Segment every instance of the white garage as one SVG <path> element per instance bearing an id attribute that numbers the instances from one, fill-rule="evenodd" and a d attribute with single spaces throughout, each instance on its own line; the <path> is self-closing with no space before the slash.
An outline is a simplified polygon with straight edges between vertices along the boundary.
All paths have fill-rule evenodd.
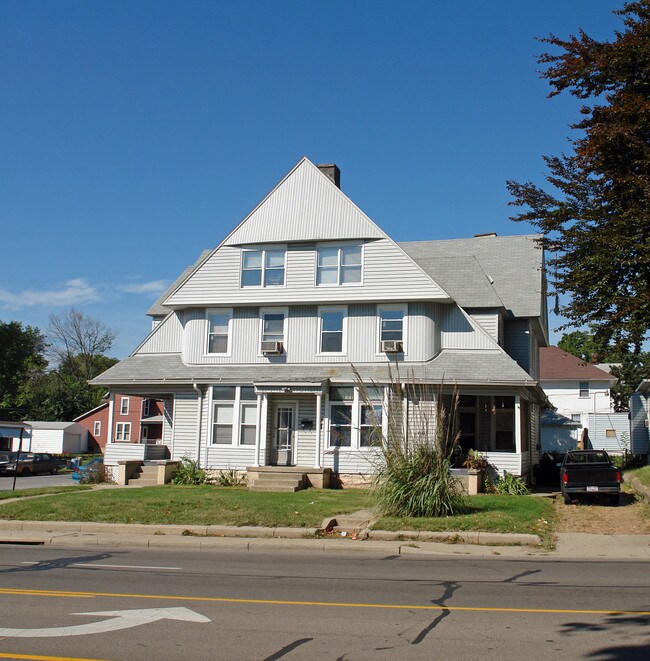
<path id="1" fill-rule="evenodd" d="M 32 452 L 44 452 L 56 454 L 76 454 L 86 452 L 88 447 L 88 431 L 79 424 L 74 422 L 52 422 L 30 421 L 26 424 L 31 425 L 31 438 L 23 439 L 23 449 Z M 18 449 L 16 438 L 14 450 Z"/>

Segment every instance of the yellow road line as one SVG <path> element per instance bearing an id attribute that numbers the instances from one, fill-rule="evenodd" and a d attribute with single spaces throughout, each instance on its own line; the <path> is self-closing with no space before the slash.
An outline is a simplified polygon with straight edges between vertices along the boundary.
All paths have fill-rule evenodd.
<path id="1" fill-rule="evenodd" d="M 74 657 L 46 656 L 42 655 L 11 653 L 4 653 L 0 652 L 0 658 L 7 659 L 23 659 L 37 661 L 103 661 L 99 659 L 95 659 Z"/>
<path id="2" fill-rule="evenodd" d="M 22 595 L 60 597 L 99 597 L 141 599 L 228 603 L 271 605 L 328 607 L 341 608 L 358 608 L 439 611 L 470 612 L 520 613 L 553 614 L 636 615 L 650 616 L 650 611 L 618 610 L 522 608 L 506 607 L 474 607 L 452 606 L 432 604 L 426 605 L 334 602 L 281 600 L 191 596 L 92 592 L 66 592 L 11 589 L 0 589 L 0 595 Z"/>

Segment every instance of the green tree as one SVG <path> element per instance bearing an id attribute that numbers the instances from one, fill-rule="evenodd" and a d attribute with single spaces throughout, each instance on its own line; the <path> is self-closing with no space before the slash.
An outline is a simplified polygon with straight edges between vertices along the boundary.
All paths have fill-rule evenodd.
<path id="1" fill-rule="evenodd" d="M 585 331 L 579 330 L 563 334 L 557 346 L 567 352 L 589 363 L 614 362 L 618 362 L 621 358 L 621 351 L 610 345 L 604 343 L 597 337 L 592 326 L 591 331 Z"/>
<path id="2" fill-rule="evenodd" d="M 24 397 L 24 392 L 30 383 L 42 375 L 47 365 L 47 361 L 44 356 L 46 346 L 44 337 L 39 329 L 31 326 L 23 326 L 21 322 L 13 321 L 8 323 L 0 322 L 0 419 L 23 419 L 29 415 L 29 409 Z"/>
<path id="3" fill-rule="evenodd" d="M 542 54 L 538 61 L 547 68 L 540 74 L 551 86 L 550 98 L 566 91 L 584 101 L 581 120 L 571 127 L 578 133 L 571 141 L 572 154 L 544 157 L 549 172 L 545 177 L 554 190 L 550 192 L 532 183 L 508 182 L 507 186 L 514 199 L 511 204 L 526 208 L 512 220 L 529 222 L 542 230 L 542 243 L 550 254 L 548 265 L 556 292 L 569 294 L 569 301 L 560 311 L 570 321 L 565 327 L 593 324 L 600 343 L 608 344 L 610 340 L 639 354 L 650 324 L 650 1 L 627 2 L 617 13 L 623 18 L 625 29 L 616 32 L 613 41 L 596 41 L 583 32 L 564 40 L 552 35 L 540 41 L 557 48 L 559 52 Z"/>

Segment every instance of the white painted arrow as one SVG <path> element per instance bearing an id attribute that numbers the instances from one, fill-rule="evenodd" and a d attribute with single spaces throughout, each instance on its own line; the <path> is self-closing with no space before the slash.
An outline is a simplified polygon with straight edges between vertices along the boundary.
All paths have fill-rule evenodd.
<path id="1" fill-rule="evenodd" d="M 134 627 L 164 619 L 170 619 L 201 623 L 209 623 L 210 619 L 191 610 L 183 607 L 165 609 L 161 608 L 109 611 L 85 613 L 74 613 L 70 615 L 99 616 L 106 616 L 110 619 L 88 624 L 49 628 L 31 629 L 7 628 L 0 628 L 0 637 L 18 637 L 25 638 L 74 636 L 101 633 Z"/>

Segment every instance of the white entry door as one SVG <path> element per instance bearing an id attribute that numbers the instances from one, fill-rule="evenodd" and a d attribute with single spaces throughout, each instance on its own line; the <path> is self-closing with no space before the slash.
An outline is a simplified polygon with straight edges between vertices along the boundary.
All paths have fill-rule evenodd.
<path id="1" fill-rule="evenodd" d="M 294 464 L 293 458 L 294 450 L 296 411 L 297 406 L 293 403 L 278 403 L 275 407 L 273 429 L 273 441 L 271 463 L 275 465 L 289 466 Z"/>

